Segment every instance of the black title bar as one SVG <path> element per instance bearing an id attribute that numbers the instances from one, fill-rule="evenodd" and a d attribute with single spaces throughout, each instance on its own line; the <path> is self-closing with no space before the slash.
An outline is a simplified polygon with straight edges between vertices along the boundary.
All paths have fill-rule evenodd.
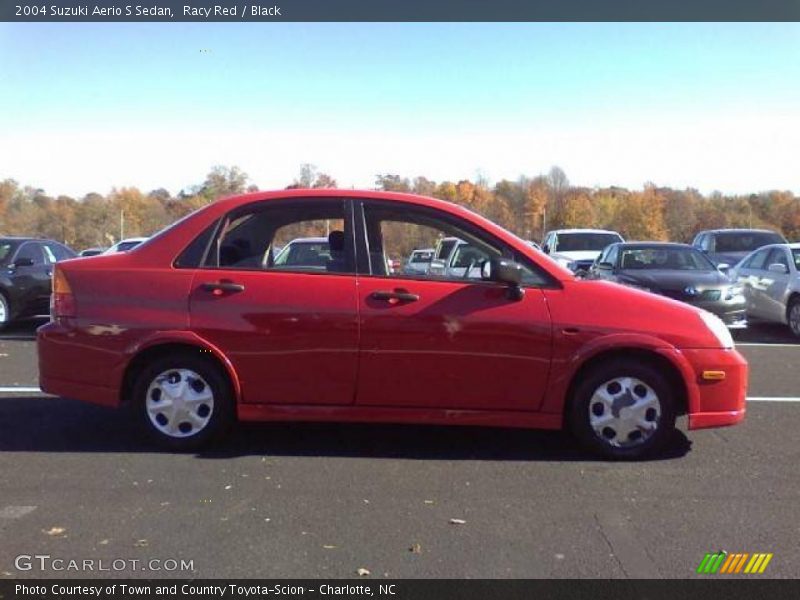
<path id="1" fill-rule="evenodd" d="M 613 21 L 800 21 L 800 0 L 137 0 L 93 0 L 3 0 L 0 4 L 0 21 L 17 22 L 344 22 L 440 22 Z"/>

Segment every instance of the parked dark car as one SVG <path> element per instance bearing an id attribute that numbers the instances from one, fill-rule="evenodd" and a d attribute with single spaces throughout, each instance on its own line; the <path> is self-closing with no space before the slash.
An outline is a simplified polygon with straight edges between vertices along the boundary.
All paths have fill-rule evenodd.
<path id="1" fill-rule="evenodd" d="M 732 267 L 751 252 L 765 245 L 783 243 L 788 241 L 780 234 L 771 230 L 749 229 L 719 229 L 698 232 L 691 244 L 710 258 L 715 265 L 724 267 Z"/>
<path id="2" fill-rule="evenodd" d="M 610 280 L 688 303 L 716 314 L 728 327 L 742 327 L 746 325 L 746 302 L 742 286 L 733 281 L 710 261 L 706 255 L 689 245 L 672 243 L 641 242 L 613 244 L 604 250 L 590 269 L 589 278 Z"/>
<path id="3" fill-rule="evenodd" d="M 51 291 L 51 280 L 53 263 L 78 256 L 73 250 L 55 241 L 20 237 L 0 237 L 0 329 L 15 320 L 32 316 L 49 314 L 49 306 Z"/>
<path id="4" fill-rule="evenodd" d="M 79 254 L 80 257 L 88 257 L 100 255 L 106 251 L 106 248 L 96 247 L 92 247 L 94 248 L 89 248 L 82 251 Z"/>

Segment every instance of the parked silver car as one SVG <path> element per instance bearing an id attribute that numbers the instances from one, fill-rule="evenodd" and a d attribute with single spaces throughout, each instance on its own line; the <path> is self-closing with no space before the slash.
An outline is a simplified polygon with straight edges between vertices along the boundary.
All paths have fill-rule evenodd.
<path id="1" fill-rule="evenodd" d="M 731 277 L 742 285 L 747 303 L 747 313 L 749 317 L 762 320 L 787 324 L 795 335 L 800 337 L 800 243 L 792 244 L 774 244 L 762 247 L 748 255 L 731 270 Z"/>

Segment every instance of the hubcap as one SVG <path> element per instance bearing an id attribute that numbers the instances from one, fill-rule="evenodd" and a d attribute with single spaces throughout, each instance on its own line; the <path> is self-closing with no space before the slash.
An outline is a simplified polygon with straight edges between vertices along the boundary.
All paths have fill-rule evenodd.
<path id="1" fill-rule="evenodd" d="M 619 377 L 605 382 L 596 389 L 589 403 L 589 416 L 590 424 L 597 436 L 610 446 L 624 448 L 640 445 L 650 438 L 657 429 L 661 410 L 660 403 L 657 395 L 651 387 L 639 379 L 631 377 Z"/>
<path id="2" fill-rule="evenodd" d="M 210 386 L 200 375 L 190 369 L 172 369 L 161 373 L 153 380 L 147 390 L 146 403 L 146 410 L 151 423 L 159 432 L 174 438 L 183 438 L 198 434 L 208 425 L 214 410 L 214 397 Z"/>
<path id="3" fill-rule="evenodd" d="M 0 325 L 6 322 L 8 318 L 8 308 L 4 297 L 0 294 Z"/>
<path id="4" fill-rule="evenodd" d="M 794 334 L 800 336 L 800 303 L 795 303 L 791 308 L 789 316 L 789 324 L 791 329 Z"/>

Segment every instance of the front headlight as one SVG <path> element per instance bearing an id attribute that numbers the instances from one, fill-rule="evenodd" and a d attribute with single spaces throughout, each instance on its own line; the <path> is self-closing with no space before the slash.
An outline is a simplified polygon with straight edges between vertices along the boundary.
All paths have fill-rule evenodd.
<path id="1" fill-rule="evenodd" d="M 734 347 L 734 342 L 731 334 L 727 327 L 719 317 L 705 310 L 700 310 L 699 315 L 706 326 L 714 335 L 716 337 L 722 348 L 730 349 Z"/>

